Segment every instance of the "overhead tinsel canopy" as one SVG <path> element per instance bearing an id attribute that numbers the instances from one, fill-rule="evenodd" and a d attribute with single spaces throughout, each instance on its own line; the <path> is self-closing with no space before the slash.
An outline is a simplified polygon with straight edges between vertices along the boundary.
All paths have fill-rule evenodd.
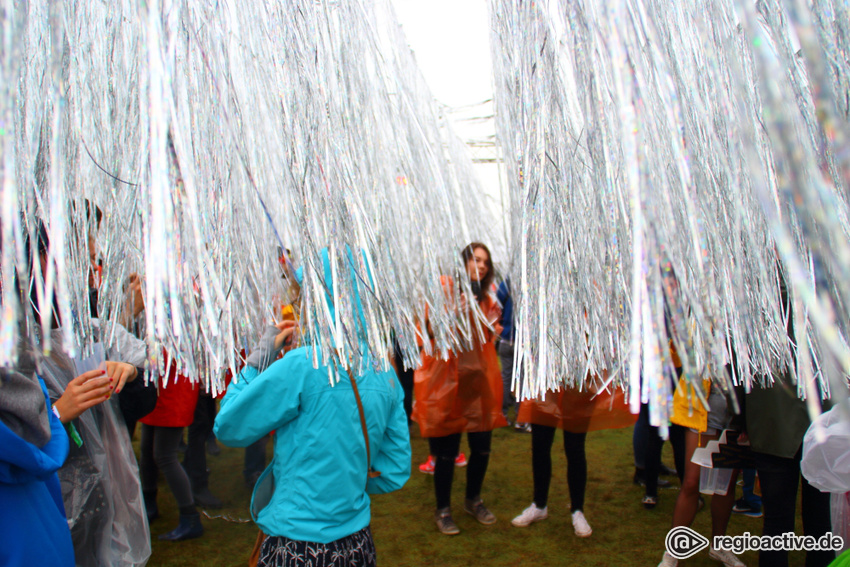
<path id="1" fill-rule="evenodd" d="M 198 0 L 113 1 L 107 2 L 38 0 L 5 3 L 0 50 L 0 115 L 2 173 L 2 328 L 0 334 L 0 364 L 12 363 L 21 320 L 29 317 L 28 336 L 44 336 L 40 348 L 49 349 L 50 308 L 34 320 L 26 288 L 28 279 L 39 306 L 56 304 L 66 350 L 86 354 L 92 338 L 87 280 L 90 264 L 86 238 L 95 234 L 97 256 L 104 261 L 98 304 L 107 342 L 118 322 L 130 273 L 144 276 L 145 335 L 152 364 L 161 366 L 169 357 L 184 374 L 221 389 L 222 369 L 238 367 L 236 358 L 278 314 L 288 287 L 278 255 L 288 248 L 304 271 L 302 332 L 308 340 L 345 361 L 385 363 L 392 328 L 409 367 L 417 362 L 416 324 L 427 304 L 440 351 L 469 342 L 476 328 L 458 329 L 439 276 L 461 273 L 460 248 L 473 239 L 494 243 L 501 238 L 492 214 L 484 207 L 471 160 L 429 92 L 388 1 L 255 1 L 238 4 Z M 320 249 L 329 248 L 337 307 L 333 319 L 324 307 L 325 290 Z M 51 242 L 45 268 L 27 256 L 25 243 L 37 238 L 38 225 L 44 226 Z M 353 282 L 360 281 L 361 319 L 353 301 Z M 98 230 L 92 210 L 94 204 L 104 213 Z"/>
<path id="2" fill-rule="evenodd" d="M 724 387 L 771 382 L 773 374 L 789 371 L 798 380 L 798 393 L 817 406 L 818 394 L 829 395 L 831 377 L 845 396 L 850 354 L 846 340 L 850 315 L 850 246 L 848 216 L 850 181 L 850 126 L 847 119 L 850 88 L 850 17 L 846 3 L 829 1 L 625 0 L 616 2 L 491 0 L 492 48 L 496 79 L 497 119 L 511 197 L 514 290 L 517 297 L 517 368 L 524 367 L 525 394 L 534 396 L 565 383 L 580 387 L 588 376 L 607 368 L 612 384 L 630 387 L 632 409 L 649 402 L 652 423 L 666 425 L 672 386 L 662 376 L 674 372 L 668 340 L 675 344 L 688 380 L 710 377 Z M 724 370 L 734 352 L 733 377 Z"/>
<path id="3" fill-rule="evenodd" d="M 163 366 L 166 352 L 185 374 L 219 388 L 221 376 L 288 298 L 280 251 L 288 248 L 304 271 L 302 330 L 308 340 L 345 361 L 383 363 L 393 329 L 407 366 L 417 365 L 416 323 L 427 308 L 439 351 L 465 346 L 482 327 L 456 316 L 439 276 L 461 274 L 460 247 L 475 239 L 503 248 L 502 221 L 492 217 L 467 154 L 429 93 L 387 1 L 252 2 L 241 5 L 195 0 L 92 2 L 8 2 L 0 34 L 0 121 L 3 324 L 0 334 L 0 363 L 12 363 L 22 320 L 30 319 L 23 332 L 47 350 L 51 311 L 58 311 L 65 349 L 85 354 L 91 343 L 88 235 L 94 235 L 103 267 L 99 306 L 107 342 L 120 318 L 129 274 L 144 276 L 145 335 L 152 364 Z M 517 304 L 517 362 L 529 396 L 605 374 L 614 386 L 629 386 L 634 409 L 642 398 L 652 406 L 653 423 L 666 423 L 670 385 L 660 377 L 673 369 L 667 341 L 675 343 L 688 380 L 710 377 L 725 387 L 771 381 L 771 372 L 799 375 L 798 393 L 812 401 L 845 383 L 850 364 L 847 342 L 850 259 L 848 240 L 850 36 L 848 7 L 837 1 L 624 0 L 619 2 L 491 0 L 498 129 L 511 197 L 510 267 Z M 326 291 L 320 249 L 328 247 L 338 310 L 323 310 Z M 33 257 L 40 224 L 51 240 L 45 269 Z M 105 213 L 99 229 L 87 201 Z M 355 281 L 364 307 L 362 318 L 354 305 Z M 723 370 L 734 354 L 737 363 L 730 379 Z M 470 293 L 466 277 L 450 293 Z M 56 309 L 30 310 L 30 300 Z"/>

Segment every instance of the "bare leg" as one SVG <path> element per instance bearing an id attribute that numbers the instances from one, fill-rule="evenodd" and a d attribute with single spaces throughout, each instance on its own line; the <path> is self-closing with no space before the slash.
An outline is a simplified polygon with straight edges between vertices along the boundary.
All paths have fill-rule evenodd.
<path id="1" fill-rule="evenodd" d="M 710 441 L 716 439 L 718 435 L 700 435 L 690 430 L 685 430 L 685 470 L 681 488 L 676 503 L 673 516 L 673 526 L 691 526 L 698 510 L 700 474 L 700 466 L 693 463 L 691 459 L 698 445 L 704 446 Z M 726 522 L 728 523 L 728 516 Z"/>
<path id="2" fill-rule="evenodd" d="M 735 500 L 735 488 L 739 470 L 734 470 L 728 487 L 726 495 L 713 495 L 711 505 L 712 527 L 712 536 L 725 536 Z"/>

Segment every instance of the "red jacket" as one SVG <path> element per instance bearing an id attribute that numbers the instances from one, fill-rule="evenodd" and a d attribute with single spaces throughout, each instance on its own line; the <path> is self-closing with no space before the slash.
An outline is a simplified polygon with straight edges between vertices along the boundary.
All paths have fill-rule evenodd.
<path id="1" fill-rule="evenodd" d="M 177 373 L 176 365 L 172 365 L 167 378 L 160 375 L 158 387 L 158 398 L 156 407 L 152 412 L 139 421 L 144 424 L 153 426 L 170 427 L 185 427 L 192 424 L 200 390 L 200 382 L 191 382 L 188 377 Z M 168 369 L 168 358 L 165 363 Z"/>

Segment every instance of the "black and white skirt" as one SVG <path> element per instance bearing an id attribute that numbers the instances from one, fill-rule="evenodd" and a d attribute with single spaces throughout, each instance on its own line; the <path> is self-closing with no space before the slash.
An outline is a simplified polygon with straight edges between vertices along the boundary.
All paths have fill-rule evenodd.
<path id="1" fill-rule="evenodd" d="M 372 567 L 376 565 L 376 552 L 369 525 L 361 530 L 353 534 L 326 544 L 294 540 L 280 536 L 268 537 L 261 546 L 257 567 Z"/>

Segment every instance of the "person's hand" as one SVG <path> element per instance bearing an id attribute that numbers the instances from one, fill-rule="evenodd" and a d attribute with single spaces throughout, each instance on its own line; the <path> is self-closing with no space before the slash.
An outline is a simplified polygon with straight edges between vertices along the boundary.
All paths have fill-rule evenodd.
<path id="1" fill-rule="evenodd" d="M 275 327 L 280 331 L 276 336 L 274 342 L 275 349 L 279 349 L 293 345 L 292 344 L 294 334 L 297 328 L 297 322 L 292 320 L 285 320 L 276 324 Z"/>
<path id="2" fill-rule="evenodd" d="M 132 307 L 133 318 L 136 318 L 145 308 L 144 299 L 142 291 L 142 278 L 136 273 L 131 273 L 129 277 L 128 286 L 128 301 L 131 303 Z"/>
<path id="3" fill-rule="evenodd" d="M 468 301 L 466 295 L 462 293 L 460 295 L 459 306 L 459 310 L 461 314 L 465 313 L 468 309 Z"/>
<path id="4" fill-rule="evenodd" d="M 54 405 L 60 417 L 61 423 L 67 423 L 79 416 L 86 410 L 107 400 L 111 394 L 113 381 L 104 370 L 96 369 L 82 374 L 69 382 L 64 392 Z"/>
<path id="5" fill-rule="evenodd" d="M 122 362 L 106 361 L 106 372 L 109 378 L 111 379 L 114 391 L 117 395 L 122 390 L 126 382 L 133 381 L 136 377 L 138 373 L 136 367 L 130 364 Z"/>
<path id="6" fill-rule="evenodd" d="M 125 328 L 130 329 L 134 321 L 145 308 L 144 298 L 142 290 L 143 284 L 142 278 L 136 273 L 131 273 L 123 288 L 124 295 L 122 311 L 119 315 L 119 321 Z"/>

